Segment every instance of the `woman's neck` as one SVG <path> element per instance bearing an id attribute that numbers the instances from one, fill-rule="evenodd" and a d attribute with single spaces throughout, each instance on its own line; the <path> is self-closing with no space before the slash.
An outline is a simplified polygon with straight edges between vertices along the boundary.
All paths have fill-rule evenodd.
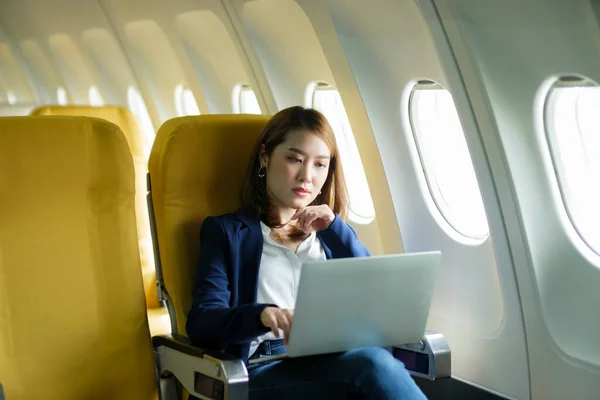
<path id="1" fill-rule="evenodd" d="M 286 225 L 290 222 L 293 215 L 295 214 L 296 210 L 291 208 L 285 207 L 277 207 L 275 211 L 275 215 L 277 215 L 281 224 Z"/>

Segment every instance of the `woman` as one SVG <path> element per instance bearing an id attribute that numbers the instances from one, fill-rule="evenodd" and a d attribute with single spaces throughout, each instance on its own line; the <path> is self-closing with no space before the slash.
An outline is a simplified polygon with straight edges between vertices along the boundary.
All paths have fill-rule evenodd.
<path id="1" fill-rule="evenodd" d="M 346 188 L 334 134 L 325 117 L 316 110 L 292 107 L 275 114 L 263 131 L 252 154 L 246 174 L 242 196 L 243 206 L 237 213 L 207 218 L 201 229 L 201 250 L 192 307 L 187 319 L 187 334 L 198 345 L 221 349 L 244 360 L 285 353 L 293 317 L 301 265 L 305 261 L 370 255 L 350 227 L 343 221 L 347 207 Z M 250 399 L 425 399 L 400 361 L 396 360 L 385 350 L 378 348 L 364 348 L 343 353 L 266 362 L 248 365 Z"/>

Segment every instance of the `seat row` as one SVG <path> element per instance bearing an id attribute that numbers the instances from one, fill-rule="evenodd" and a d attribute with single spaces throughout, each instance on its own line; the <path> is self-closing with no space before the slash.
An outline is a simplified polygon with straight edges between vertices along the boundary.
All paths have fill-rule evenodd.
<path id="1" fill-rule="evenodd" d="M 248 395 L 248 375 L 243 361 L 192 346 L 184 336 L 199 248 L 199 229 L 205 217 L 232 211 L 239 207 L 239 194 L 250 153 L 268 118 L 260 115 L 209 115 L 175 118 L 164 123 L 158 131 L 147 165 L 138 146 L 139 142 L 110 121 L 134 120 L 126 109 L 106 108 L 103 118 L 47 115 L 55 112 L 36 110 L 34 116 L 0 118 L 0 400 L 42 399 L 180 399 L 182 389 L 204 399 L 246 399 Z M 450 360 L 446 341 L 439 335 L 426 337 L 418 347 L 429 354 L 428 369 L 430 377 L 449 375 Z M 159 335 L 151 331 L 153 308 L 165 317 L 171 335 Z M 141 248 L 147 240 L 154 245 L 155 263 L 149 247 Z M 158 299 L 167 304 L 168 314 L 160 305 Z M 158 286 L 158 295 L 150 293 Z M 121 122 L 120 126 L 137 129 Z"/>
<path id="2" fill-rule="evenodd" d="M 188 390 L 199 396 L 211 391 L 205 398 L 245 398 L 247 394 L 247 373 L 241 360 L 217 359 L 190 345 L 183 337 L 187 309 L 190 305 L 195 260 L 199 246 L 199 228 L 205 216 L 224 212 L 236 207 L 244 168 L 253 142 L 266 122 L 263 116 L 211 116 L 178 118 L 165 123 L 158 133 L 150 160 L 151 204 L 156 220 L 156 246 L 166 288 L 161 291 L 172 303 L 173 336 L 156 336 L 153 345 L 149 327 L 139 247 L 140 206 L 147 191 L 136 177 L 142 163 L 132 156 L 134 146 L 118 126 L 103 119 L 67 116 L 0 117 L 0 381 L 7 399 L 105 399 L 156 398 L 158 391 L 155 376 L 155 366 L 160 371 L 163 399 L 175 393 L 172 375 Z"/>
<path id="3" fill-rule="evenodd" d="M 60 106 L 50 105 L 36 108 L 31 111 L 31 116 L 81 116 L 99 118 L 111 122 L 120 128 L 127 142 L 134 166 L 135 186 L 135 204 L 139 252 L 147 310 L 151 332 L 155 335 L 169 333 L 171 329 L 167 310 L 159 300 L 157 293 L 157 285 L 152 241 L 146 201 L 146 177 L 148 169 L 147 165 L 148 155 L 145 150 L 145 141 L 136 118 L 129 109 L 116 106 L 104 106 L 100 107 L 86 106 Z"/>

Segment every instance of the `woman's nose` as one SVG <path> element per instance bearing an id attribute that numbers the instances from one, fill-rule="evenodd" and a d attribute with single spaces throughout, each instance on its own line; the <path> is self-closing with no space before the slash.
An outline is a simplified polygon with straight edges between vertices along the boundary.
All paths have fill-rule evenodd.
<path id="1" fill-rule="evenodd" d="M 302 182 L 311 182 L 310 171 L 310 169 L 306 167 L 302 167 L 304 168 L 301 168 L 298 174 L 298 180 Z"/>

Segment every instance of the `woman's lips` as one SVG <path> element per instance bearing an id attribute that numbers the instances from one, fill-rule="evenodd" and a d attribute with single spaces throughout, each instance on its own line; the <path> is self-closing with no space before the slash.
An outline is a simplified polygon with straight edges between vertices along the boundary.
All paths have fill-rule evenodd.
<path id="1" fill-rule="evenodd" d="M 310 193 L 310 191 L 306 189 L 300 188 L 295 188 L 291 190 L 298 196 L 301 197 L 305 197 L 309 195 Z"/>

